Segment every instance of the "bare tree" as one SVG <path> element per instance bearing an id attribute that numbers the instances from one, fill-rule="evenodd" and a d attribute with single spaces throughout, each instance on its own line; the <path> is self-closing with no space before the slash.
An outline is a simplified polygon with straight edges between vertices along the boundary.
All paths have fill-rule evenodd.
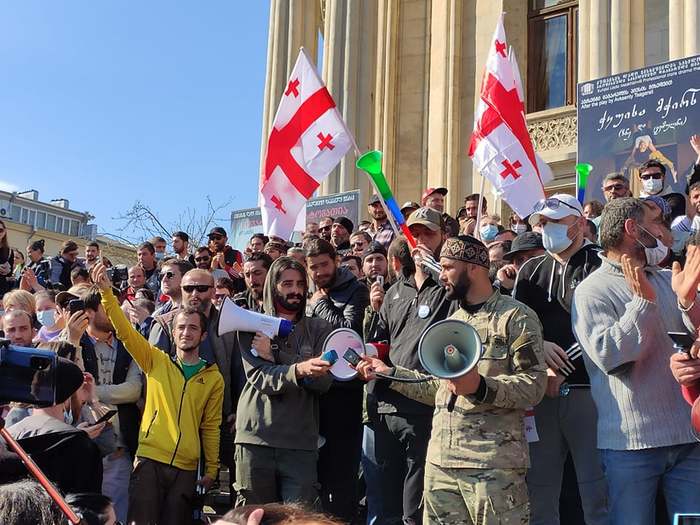
<path id="1" fill-rule="evenodd" d="M 140 201 L 136 201 L 126 212 L 114 219 L 122 222 L 122 226 L 118 230 L 133 238 L 136 244 L 160 235 L 168 240 L 174 231 L 183 231 L 188 234 L 192 248 L 203 245 L 208 232 L 215 223 L 219 212 L 230 207 L 231 200 L 218 204 L 214 204 L 210 196 L 206 196 L 206 206 L 185 208 L 177 220 L 165 223 L 161 220 L 158 211 Z"/>

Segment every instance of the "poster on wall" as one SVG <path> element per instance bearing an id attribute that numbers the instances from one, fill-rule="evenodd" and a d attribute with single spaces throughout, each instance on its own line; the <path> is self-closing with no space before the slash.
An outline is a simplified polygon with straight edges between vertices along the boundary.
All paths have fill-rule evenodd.
<path id="1" fill-rule="evenodd" d="M 687 177 L 698 156 L 690 145 L 690 136 L 700 133 L 700 56 L 693 56 L 578 84 L 577 96 L 578 124 L 578 163 L 590 163 L 594 167 L 588 179 L 585 200 L 605 201 L 602 190 L 602 180 L 611 172 L 623 173 L 629 179 L 634 197 L 638 196 L 642 186 L 638 168 L 650 158 L 659 161 L 666 169 L 663 193 L 685 192 Z"/>
<path id="2" fill-rule="evenodd" d="M 307 203 L 306 223 L 317 222 L 326 217 L 336 217 L 343 216 L 348 217 L 356 227 L 360 219 L 359 207 L 360 203 L 360 190 L 355 190 L 311 199 Z M 250 238 L 253 234 L 262 232 L 262 217 L 259 207 L 232 211 L 231 217 L 231 228 L 228 236 L 230 245 L 239 250 L 244 250 Z"/>

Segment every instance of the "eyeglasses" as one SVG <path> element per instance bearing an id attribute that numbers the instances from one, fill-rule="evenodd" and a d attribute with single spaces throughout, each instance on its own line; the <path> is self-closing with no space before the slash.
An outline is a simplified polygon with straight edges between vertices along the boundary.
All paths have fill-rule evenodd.
<path id="1" fill-rule="evenodd" d="M 195 257 L 195 262 L 209 262 L 211 258 L 208 256 L 205 256 L 201 257 Z"/>
<path id="2" fill-rule="evenodd" d="M 211 285 L 182 285 L 182 290 L 187 293 L 193 293 L 195 290 L 200 293 L 205 293 L 210 289 L 214 287 Z"/>
<path id="3" fill-rule="evenodd" d="M 559 209 L 561 205 L 563 205 L 575 211 L 580 215 L 581 213 L 576 207 L 572 206 L 567 203 L 556 198 L 547 198 L 541 200 L 535 205 L 534 210 L 536 212 L 540 212 L 547 208 L 553 210 Z"/>
<path id="4" fill-rule="evenodd" d="M 214 234 L 216 235 L 211 235 L 209 236 L 209 240 L 219 240 L 223 239 L 223 237 L 222 235 Z"/>
<path id="5" fill-rule="evenodd" d="M 161 275 L 161 279 L 166 279 L 164 278 L 171 279 L 174 277 L 174 273 L 170 271 L 169 271 L 167 272 L 166 272 Z"/>
<path id="6" fill-rule="evenodd" d="M 605 192 L 618 191 L 625 189 L 626 189 L 626 186 L 620 183 L 616 184 L 615 184 L 604 187 L 603 189 Z"/>
<path id="7" fill-rule="evenodd" d="M 660 172 L 655 172 L 651 173 L 645 173 L 640 175 L 640 178 L 643 180 L 655 179 L 659 179 L 663 178 L 663 174 Z"/>

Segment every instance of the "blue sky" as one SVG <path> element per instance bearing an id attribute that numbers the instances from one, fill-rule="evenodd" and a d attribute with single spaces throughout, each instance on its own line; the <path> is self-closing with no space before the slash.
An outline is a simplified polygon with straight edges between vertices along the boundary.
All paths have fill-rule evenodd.
<path id="1" fill-rule="evenodd" d="M 210 0 L 205 2 L 119 0 L 109 2 L 24 0 L 4 3 L 0 24 L 0 188 L 13 190 L 38 189 L 42 201 L 65 196 L 73 209 L 92 212 L 101 232 L 119 233 L 117 217 L 139 199 L 152 205 L 166 225 L 176 220 L 182 207 L 204 205 L 207 194 L 217 203 L 232 201 L 228 209 L 220 214 L 220 222 L 227 227 L 230 210 L 256 206 L 260 148 L 261 121 L 265 76 L 269 6 L 265 1 Z"/>

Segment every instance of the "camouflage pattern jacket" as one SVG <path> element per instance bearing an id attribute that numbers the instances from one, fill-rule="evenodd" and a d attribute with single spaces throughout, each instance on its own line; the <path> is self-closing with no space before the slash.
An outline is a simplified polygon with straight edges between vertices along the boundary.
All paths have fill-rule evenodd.
<path id="1" fill-rule="evenodd" d="M 409 383 L 391 382 L 391 388 L 410 398 L 435 407 L 427 458 L 432 464 L 446 468 L 508 469 L 529 467 L 528 445 L 524 433 L 524 414 L 526 409 L 537 404 L 544 395 L 547 379 L 542 340 L 542 328 L 537 316 L 530 308 L 496 290 L 478 312 L 472 314 L 461 308 L 450 317 L 464 321 L 475 327 L 484 345 L 483 355 L 478 365 L 479 374 L 484 378 L 486 389 L 482 399 L 477 399 L 474 395 L 458 397 L 453 413 L 446 410 L 450 395 L 445 381 L 435 379 L 422 383 Z M 419 372 L 397 367 L 394 373 L 396 377 L 427 377 Z"/>

